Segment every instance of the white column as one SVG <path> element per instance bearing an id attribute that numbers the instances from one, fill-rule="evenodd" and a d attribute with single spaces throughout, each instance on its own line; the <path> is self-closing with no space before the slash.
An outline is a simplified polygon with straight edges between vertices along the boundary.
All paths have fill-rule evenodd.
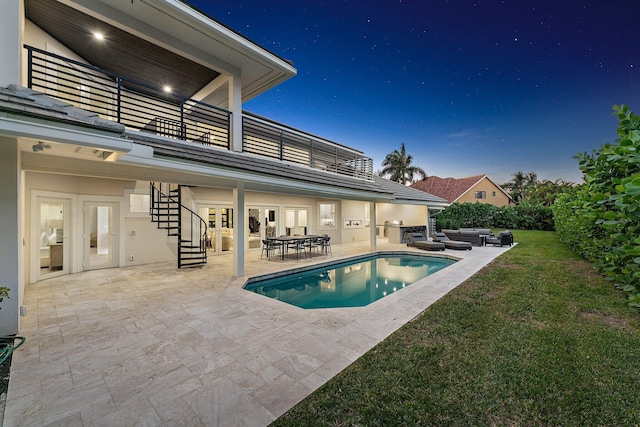
<path id="1" fill-rule="evenodd" d="M 21 79 L 21 64 L 22 40 L 23 16 L 22 0 L 2 0 L 0 3 L 0 39 L 2 42 L 0 45 L 0 56 L 2 59 L 0 62 L 0 87 L 5 87 L 11 84 L 22 84 Z"/>
<path id="2" fill-rule="evenodd" d="M 245 197 L 244 182 L 239 181 L 233 191 L 233 195 L 234 211 L 233 215 L 234 225 L 233 229 L 234 237 L 234 249 L 233 253 L 234 269 L 234 275 L 238 277 L 244 276 L 244 269 L 245 249 L 244 245 L 246 229 L 246 216 Z"/>
<path id="3" fill-rule="evenodd" d="M 242 89 L 240 76 L 235 74 L 230 77 L 228 85 L 229 87 L 229 109 L 232 113 L 231 118 L 231 150 L 233 151 L 242 152 Z"/>
<path id="4" fill-rule="evenodd" d="M 5 298 L 0 304 L 0 335 L 17 334 L 19 325 L 19 311 L 21 291 L 20 256 L 24 251 L 21 244 L 20 195 L 20 175 L 18 143 L 16 139 L 0 137 L 0 194 L 0 215 L 3 230 L 0 234 L 0 287 L 10 288 L 9 298 Z"/>
<path id="5" fill-rule="evenodd" d="M 370 206 L 370 250 L 374 252 L 377 248 L 377 237 L 376 233 L 377 229 L 377 220 L 376 203 L 371 201 Z"/>

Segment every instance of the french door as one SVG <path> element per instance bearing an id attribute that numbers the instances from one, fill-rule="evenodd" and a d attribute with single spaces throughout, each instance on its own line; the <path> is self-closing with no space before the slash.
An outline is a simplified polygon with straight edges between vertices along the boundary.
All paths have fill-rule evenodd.
<path id="1" fill-rule="evenodd" d="M 119 220 L 118 222 L 119 203 L 95 202 L 86 201 L 83 205 L 84 219 L 83 242 L 83 269 L 87 270 L 117 267 L 119 263 L 118 250 L 119 246 L 118 239 L 119 234 L 118 229 Z"/>
<path id="2" fill-rule="evenodd" d="M 248 210 L 248 228 L 247 237 L 248 235 L 247 249 L 260 249 L 262 246 L 261 241 L 268 237 L 276 237 L 278 232 L 278 208 L 272 207 L 250 207 Z"/>
<path id="3" fill-rule="evenodd" d="M 308 226 L 309 208 L 285 208 L 285 222 L 286 234 L 287 236 L 300 235 L 308 235 Z"/>
<path id="4" fill-rule="evenodd" d="M 35 201 L 35 208 L 32 212 L 32 230 L 33 240 L 36 244 L 32 244 L 32 259 L 35 267 L 31 270 L 36 274 L 34 281 L 46 279 L 62 275 L 69 274 L 71 265 L 71 202 L 71 198 L 63 198 L 43 196 L 36 196 Z"/>
<path id="5" fill-rule="evenodd" d="M 199 214 L 207 223 L 207 237 L 206 242 L 208 253 L 219 254 L 232 253 L 235 248 L 233 232 L 234 225 L 233 220 L 233 207 L 222 205 L 212 205 L 208 206 L 199 206 Z"/>

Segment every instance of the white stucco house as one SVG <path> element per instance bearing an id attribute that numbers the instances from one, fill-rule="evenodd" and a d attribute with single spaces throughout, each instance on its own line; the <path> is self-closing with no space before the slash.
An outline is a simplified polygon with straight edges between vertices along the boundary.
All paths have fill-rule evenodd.
<path id="1" fill-rule="evenodd" d="M 246 251 L 261 250 L 261 238 L 285 234 L 329 234 L 334 244 L 369 241 L 372 249 L 376 248 L 376 224 L 399 219 L 408 224 L 426 224 L 430 208 L 443 208 L 448 202 L 423 192 L 374 179 L 372 160 L 362 151 L 244 111 L 242 104 L 297 75 L 292 63 L 266 50 L 180 0 L 4 0 L 0 2 L 0 176 L 0 208 L 3 231 L 0 235 L 0 285 L 12 289 L 0 308 L 0 334 L 14 334 L 18 332 L 23 292 L 28 283 L 96 268 L 116 268 L 137 264 L 173 261 L 183 266 L 208 262 L 233 262 L 235 275 L 243 276 Z"/>

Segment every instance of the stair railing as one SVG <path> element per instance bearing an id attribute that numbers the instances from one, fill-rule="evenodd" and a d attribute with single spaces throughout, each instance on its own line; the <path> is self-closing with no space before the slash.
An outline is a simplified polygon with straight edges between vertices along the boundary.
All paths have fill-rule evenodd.
<path id="1" fill-rule="evenodd" d="M 150 193 L 151 197 L 150 210 L 152 221 L 158 223 L 158 228 L 167 229 L 167 235 L 178 237 L 178 268 L 202 265 L 207 262 L 206 234 L 207 230 L 207 224 L 204 219 L 191 209 L 183 205 L 181 200 L 182 186 L 178 185 L 173 188 L 171 184 L 150 182 Z"/>

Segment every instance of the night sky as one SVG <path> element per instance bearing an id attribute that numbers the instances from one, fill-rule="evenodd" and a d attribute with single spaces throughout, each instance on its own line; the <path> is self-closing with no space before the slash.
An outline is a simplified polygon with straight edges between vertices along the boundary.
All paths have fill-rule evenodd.
<path id="1" fill-rule="evenodd" d="M 404 142 L 415 163 L 431 175 L 457 178 L 486 173 L 498 183 L 508 182 L 515 171 L 536 172 L 539 179 L 581 182 L 581 173 L 573 156 L 614 141 L 617 121 L 611 114 L 613 104 L 627 103 L 635 113 L 640 113 L 640 0 L 543 0 L 486 1 L 442 0 L 331 0 L 217 1 L 193 0 L 189 3 L 284 59 L 291 60 L 299 75 L 244 105 L 247 110 L 360 150 L 374 159 L 376 171 L 387 154 Z"/>

